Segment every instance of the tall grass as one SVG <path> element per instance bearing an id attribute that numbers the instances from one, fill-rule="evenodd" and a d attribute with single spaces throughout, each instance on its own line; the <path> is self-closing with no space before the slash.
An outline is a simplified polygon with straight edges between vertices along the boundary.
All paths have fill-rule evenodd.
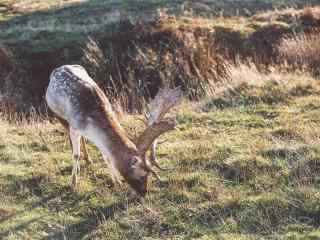
<path id="1" fill-rule="evenodd" d="M 315 82 L 314 79 L 309 72 L 295 71 L 289 71 L 280 67 L 270 67 L 262 71 L 253 61 L 242 62 L 240 60 L 234 65 L 229 64 L 229 78 L 220 84 L 216 86 L 216 90 L 214 96 L 207 101 L 203 108 L 204 111 L 209 111 L 212 109 L 222 109 L 232 107 L 242 107 L 255 106 L 262 103 L 265 104 L 273 104 L 286 103 L 294 97 L 311 94 L 316 87 L 315 87 L 310 84 Z"/>
<path id="2" fill-rule="evenodd" d="M 90 38 L 83 52 L 83 63 L 89 72 L 114 101 L 120 101 L 123 106 L 129 110 L 142 109 L 145 101 L 149 101 L 149 98 L 154 97 L 160 87 L 168 86 L 170 87 L 181 86 L 187 97 L 194 100 L 199 99 L 205 96 L 210 96 L 214 91 L 215 83 L 221 82 L 228 77 L 228 71 L 227 62 L 216 53 L 214 44 L 211 40 L 210 36 L 206 35 L 196 38 L 192 33 L 172 32 L 159 34 L 155 33 L 151 36 L 145 32 L 149 29 L 143 29 L 141 35 L 133 36 L 131 40 L 123 40 L 123 35 L 120 44 L 115 40 L 103 47 L 103 42 L 99 43 Z M 169 37 L 163 34 L 171 35 Z M 139 41 L 135 40 L 139 37 Z"/>
<path id="3" fill-rule="evenodd" d="M 316 31 L 311 33 L 304 33 L 284 38 L 281 42 L 279 46 L 280 58 L 291 68 L 310 72 L 315 75 L 320 75 L 320 32 Z"/>

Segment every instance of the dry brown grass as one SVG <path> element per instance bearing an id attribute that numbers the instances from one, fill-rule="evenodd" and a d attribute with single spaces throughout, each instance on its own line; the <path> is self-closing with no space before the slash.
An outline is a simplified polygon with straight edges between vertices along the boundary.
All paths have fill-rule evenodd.
<path id="1" fill-rule="evenodd" d="M 269 67 L 261 71 L 260 67 L 255 63 L 251 61 L 243 62 L 239 59 L 236 64 L 230 64 L 228 68 L 229 72 L 229 78 L 216 85 L 214 96 L 203 109 L 208 112 L 212 109 L 222 109 L 232 107 L 247 106 L 255 106 L 262 103 L 267 104 L 276 104 L 287 103 L 294 97 L 312 94 L 319 90 L 315 80 L 308 72 L 298 71 L 288 71 L 279 66 L 280 67 Z"/>
<path id="2" fill-rule="evenodd" d="M 280 57 L 287 65 L 290 68 L 302 70 L 310 72 L 313 74 L 318 75 L 320 74 L 320 68 L 319 70 L 320 62 L 320 31 L 316 31 L 312 33 L 305 33 L 284 38 L 281 42 L 279 46 Z"/>
<path id="3" fill-rule="evenodd" d="M 297 18 L 301 10 L 298 10 L 294 8 L 291 7 L 284 10 L 278 10 L 272 11 L 274 10 L 267 11 L 260 13 L 256 14 L 251 18 L 256 21 L 260 21 L 264 22 L 266 21 L 270 22 L 282 20 L 291 21 Z"/>
<path id="4" fill-rule="evenodd" d="M 191 99 L 199 99 L 205 96 L 209 96 L 213 93 L 216 83 L 223 81 L 228 75 L 228 71 L 226 61 L 219 56 L 216 52 L 213 42 L 208 34 L 201 33 L 197 36 L 193 33 L 188 31 L 168 30 L 158 31 L 152 32 L 152 29 L 145 28 L 141 26 L 143 29 L 136 29 L 125 36 L 115 37 L 111 40 L 112 44 L 105 46 L 104 42 L 98 43 L 90 39 L 85 47 L 84 52 L 83 63 L 94 78 L 104 89 L 110 97 L 119 102 L 128 110 L 142 109 L 145 101 L 154 96 L 160 87 L 167 86 L 173 87 L 177 86 L 181 86 L 186 94 Z"/>
<path id="5" fill-rule="evenodd" d="M 256 14 L 251 18 L 256 21 L 267 22 L 281 21 L 289 23 L 301 21 L 303 23 L 320 21 L 320 8 L 319 6 L 315 6 L 313 7 L 308 7 L 301 9 L 297 9 L 292 7 L 280 10 L 271 10 L 264 12 Z"/>

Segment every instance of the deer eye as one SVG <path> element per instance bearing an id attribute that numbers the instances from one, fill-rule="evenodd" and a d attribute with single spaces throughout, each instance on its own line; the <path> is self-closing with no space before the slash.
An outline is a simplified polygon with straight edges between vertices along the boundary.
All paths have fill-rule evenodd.
<path id="1" fill-rule="evenodd" d="M 138 159 L 137 158 L 133 158 L 132 163 L 132 165 L 136 165 L 138 163 Z"/>
<path id="2" fill-rule="evenodd" d="M 148 175 L 147 173 L 146 175 L 139 178 L 140 183 L 141 182 L 145 182 Z"/>

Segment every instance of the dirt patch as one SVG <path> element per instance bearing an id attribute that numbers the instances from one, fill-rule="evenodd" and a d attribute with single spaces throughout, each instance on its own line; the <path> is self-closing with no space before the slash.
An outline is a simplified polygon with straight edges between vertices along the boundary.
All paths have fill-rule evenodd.
<path id="1" fill-rule="evenodd" d="M 231 61 L 231 62 L 236 63 L 239 59 L 237 58 L 241 57 L 242 59 L 246 58 L 249 54 L 248 50 L 246 46 L 247 38 L 244 34 L 239 31 L 232 29 L 224 27 L 216 27 L 215 30 L 214 38 L 215 44 L 219 53 L 220 54 Z"/>

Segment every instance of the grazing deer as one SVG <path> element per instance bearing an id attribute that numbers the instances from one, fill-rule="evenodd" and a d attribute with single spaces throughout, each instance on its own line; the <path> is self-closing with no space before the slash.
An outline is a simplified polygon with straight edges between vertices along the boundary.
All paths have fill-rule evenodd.
<path id="1" fill-rule="evenodd" d="M 79 161 L 81 149 L 81 145 L 85 145 L 82 136 L 95 144 L 102 153 L 104 159 L 111 171 L 113 181 L 120 183 L 120 175 L 136 192 L 142 196 L 146 195 L 147 189 L 147 181 L 150 173 L 160 180 L 156 172 L 152 168 L 152 164 L 160 168 L 156 162 L 156 157 L 151 157 L 149 161 L 146 156 L 147 151 L 151 148 L 155 150 L 157 138 L 164 133 L 175 129 L 175 122 L 164 118 L 164 115 L 173 107 L 180 103 L 182 96 L 180 88 L 172 89 L 161 89 L 150 105 L 151 110 L 148 116 L 148 126 L 135 142 L 131 140 L 116 118 L 109 101 L 103 92 L 88 74 L 83 67 L 76 65 L 65 65 L 54 70 L 50 77 L 50 82 L 46 94 L 46 100 L 49 107 L 57 116 L 69 133 L 74 162 L 72 172 L 72 186 L 77 187 L 77 177 L 80 171 L 80 166 Z"/>

